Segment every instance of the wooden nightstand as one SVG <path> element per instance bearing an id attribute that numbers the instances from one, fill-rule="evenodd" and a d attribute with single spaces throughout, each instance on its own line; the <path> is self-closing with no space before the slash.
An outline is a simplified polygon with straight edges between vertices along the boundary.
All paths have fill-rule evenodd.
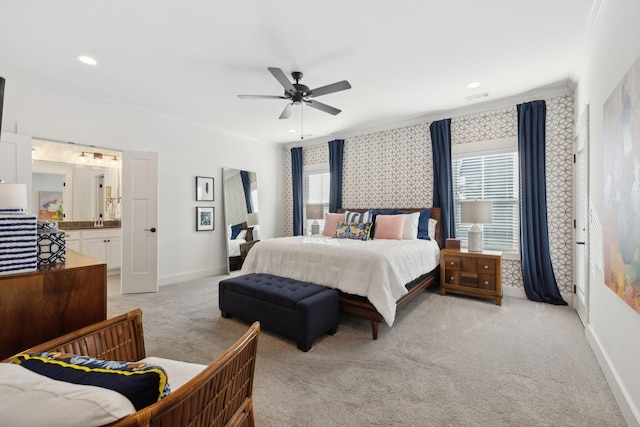
<path id="1" fill-rule="evenodd" d="M 252 241 L 247 241 L 247 242 L 240 245 L 240 255 L 243 263 L 249 251 L 259 240 L 250 240 Z"/>
<path id="2" fill-rule="evenodd" d="M 502 291 L 501 275 L 502 271 L 502 252 L 496 251 L 470 252 L 465 249 L 458 250 L 450 249 L 441 249 L 441 283 L 440 294 L 444 295 L 448 292 L 484 298 L 495 299 L 496 305 L 501 305 Z"/>

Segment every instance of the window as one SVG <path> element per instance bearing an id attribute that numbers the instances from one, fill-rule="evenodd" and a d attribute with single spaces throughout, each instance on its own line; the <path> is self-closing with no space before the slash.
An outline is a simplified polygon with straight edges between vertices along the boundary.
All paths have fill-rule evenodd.
<path id="1" fill-rule="evenodd" d="M 330 175 L 328 165 L 317 165 L 305 166 L 303 174 L 303 201 L 304 205 L 303 210 L 304 220 L 303 224 L 304 228 L 304 234 L 311 234 L 311 226 L 314 220 L 308 220 L 306 217 L 306 205 L 312 203 L 319 203 L 323 204 L 323 214 L 329 212 L 329 197 Z M 318 220 L 320 233 L 324 226 L 324 219 Z"/>
<path id="2" fill-rule="evenodd" d="M 519 188 L 517 142 L 516 138 L 508 138 L 503 140 L 464 144 L 459 144 L 467 147 L 453 147 L 452 155 L 453 173 L 454 209 L 457 239 L 458 237 L 466 247 L 468 231 L 472 224 L 460 224 L 460 200 L 486 199 L 492 201 L 492 224 L 482 225 L 483 231 L 483 243 L 485 249 L 519 253 Z"/>

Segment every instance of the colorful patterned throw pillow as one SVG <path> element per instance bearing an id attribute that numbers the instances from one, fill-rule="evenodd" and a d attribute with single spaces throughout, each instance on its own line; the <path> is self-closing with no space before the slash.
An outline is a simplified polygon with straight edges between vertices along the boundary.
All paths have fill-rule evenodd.
<path id="1" fill-rule="evenodd" d="M 333 238 L 348 239 L 362 240 L 364 241 L 369 239 L 369 236 L 371 227 L 371 223 L 351 223 L 339 222 L 336 227 L 336 232 Z"/>
<path id="2" fill-rule="evenodd" d="M 44 353 L 21 354 L 14 357 L 12 362 L 20 365 L 32 371 L 50 378 L 71 383 L 95 386 L 111 389 L 120 393 L 130 400 L 137 411 L 153 403 L 170 394 L 171 390 L 165 370 L 159 366 L 138 362 L 106 361 L 88 357 L 56 352 L 42 352 Z"/>

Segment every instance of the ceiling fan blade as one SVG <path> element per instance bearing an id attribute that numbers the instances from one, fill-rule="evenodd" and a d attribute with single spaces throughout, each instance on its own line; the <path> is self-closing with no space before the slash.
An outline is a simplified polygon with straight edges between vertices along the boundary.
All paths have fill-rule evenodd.
<path id="1" fill-rule="evenodd" d="M 241 99 L 289 99 L 283 96 L 259 95 L 236 95 Z"/>
<path id="2" fill-rule="evenodd" d="M 335 115 L 340 114 L 341 110 L 319 102 L 314 100 L 305 100 L 304 102 L 311 107 L 322 111 L 330 114 Z"/>
<path id="3" fill-rule="evenodd" d="M 291 103 L 287 105 L 281 114 L 279 118 L 280 119 L 288 119 L 291 115 L 293 113 L 294 107 L 294 103 Z"/>
<path id="4" fill-rule="evenodd" d="M 288 93 L 295 94 L 296 90 L 292 83 L 289 80 L 281 69 L 273 67 L 268 67 L 268 69 L 271 73 L 278 81 L 284 88 Z"/>
<path id="5" fill-rule="evenodd" d="M 311 97 L 316 97 L 336 92 L 349 89 L 352 87 L 347 80 L 342 81 L 331 84 L 314 89 L 311 90 Z"/>

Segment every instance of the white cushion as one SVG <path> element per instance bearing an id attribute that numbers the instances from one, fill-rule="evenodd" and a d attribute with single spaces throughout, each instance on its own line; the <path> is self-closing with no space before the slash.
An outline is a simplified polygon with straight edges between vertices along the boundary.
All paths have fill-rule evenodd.
<path id="1" fill-rule="evenodd" d="M 245 229 L 246 230 L 241 230 L 238 235 L 237 235 L 235 239 L 240 240 L 245 239 L 246 233 L 247 235 L 247 230 Z"/>
<path id="2" fill-rule="evenodd" d="M 147 357 L 139 361 L 141 362 L 161 366 L 166 371 L 169 383 L 173 392 L 197 375 L 208 366 L 204 365 L 167 359 L 156 357 Z"/>
<path id="3" fill-rule="evenodd" d="M 432 240 L 436 241 L 438 240 L 436 234 L 436 226 L 438 221 L 432 218 L 429 219 L 428 230 L 429 236 Z"/>
<path id="4" fill-rule="evenodd" d="M 419 222 L 420 212 L 414 213 L 405 215 L 402 239 L 417 239 L 418 227 Z"/>
<path id="5" fill-rule="evenodd" d="M 68 427 L 79 426 L 98 426 L 111 423 L 135 412 L 135 408 L 129 400 L 121 394 L 111 390 L 99 387 L 73 384 L 48 378 L 13 363 L 0 363 L 0 418 L 4 426 L 63 426 Z"/>

